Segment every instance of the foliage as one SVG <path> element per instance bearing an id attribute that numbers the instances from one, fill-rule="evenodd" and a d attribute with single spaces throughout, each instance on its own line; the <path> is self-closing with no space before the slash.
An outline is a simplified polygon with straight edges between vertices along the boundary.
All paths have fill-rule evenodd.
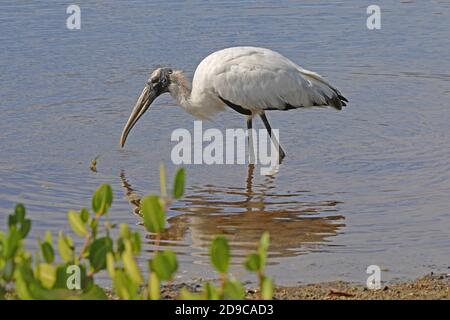
<path id="1" fill-rule="evenodd" d="M 161 282 L 173 280 L 178 269 L 178 261 L 175 253 L 170 250 L 156 251 L 147 264 L 148 269 L 146 278 L 136 260 L 141 255 L 141 236 L 139 231 L 132 231 L 127 224 L 120 224 L 117 239 L 112 239 L 110 230 L 117 227 L 108 222 L 108 213 L 113 201 L 113 191 L 109 185 L 104 184 L 99 187 L 92 196 L 92 212 L 84 208 L 79 211 L 68 211 L 67 218 L 73 232 L 84 240 L 81 247 L 78 251 L 71 236 L 60 231 L 55 241 L 51 232 L 46 232 L 42 240 L 38 238 L 39 250 L 33 254 L 25 249 L 24 241 L 30 231 L 32 223 L 26 216 L 26 208 L 19 203 L 15 208 L 15 212 L 8 217 L 8 228 L 6 232 L 0 232 L 0 299 L 8 298 L 30 299 L 107 299 L 107 293 L 96 284 L 95 277 L 101 272 L 109 274 L 113 284 L 113 294 L 122 299 L 161 299 Z M 227 238 L 218 234 L 213 240 L 210 249 L 211 264 L 221 276 L 219 286 L 207 281 L 200 292 L 194 293 L 182 288 L 179 296 L 183 299 L 244 299 L 245 289 L 240 281 L 228 275 L 231 254 Z M 185 169 L 179 169 L 175 175 L 171 197 L 166 194 L 166 182 L 164 166 L 160 167 L 161 196 L 151 195 L 142 198 L 140 210 L 145 228 L 149 232 L 154 234 L 159 248 L 159 239 L 166 226 L 166 211 L 171 202 L 183 196 L 185 183 Z M 248 255 L 245 266 L 248 270 L 257 274 L 260 284 L 261 298 L 271 299 L 273 290 L 273 283 L 264 273 L 269 237 L 268 233 L 263 233 L 257 251 Z"/>
<path id="2" fill-rule="evenodd" d="M 269 246 L 270 238 L 269 234 L 266 230 L 262 235 L 259 242 L 259 245 L 256 252 L 249 254 L 245 263 L 245 266 L 248 271 L 256 273 L 258 277 L 260 288 L 260 297 L 263 299 L 272 299 L 273 295 L 273 281 L 265 275 L 265 269 L 267 257 L 267 251 Z"/>

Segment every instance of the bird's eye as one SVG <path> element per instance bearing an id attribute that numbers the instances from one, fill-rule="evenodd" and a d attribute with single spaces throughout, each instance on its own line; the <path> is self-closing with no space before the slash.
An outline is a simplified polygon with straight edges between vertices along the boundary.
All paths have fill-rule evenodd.
<path id="1" fill-rule="evenodd" d="M 168 74 L 172 74 L 173 73 L 172 69 L 169 69 L 168 72 Z"/>

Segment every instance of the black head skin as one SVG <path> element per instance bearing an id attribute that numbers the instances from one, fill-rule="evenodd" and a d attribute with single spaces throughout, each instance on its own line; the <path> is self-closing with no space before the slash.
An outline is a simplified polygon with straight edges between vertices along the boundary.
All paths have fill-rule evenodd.
<path id="1" fill-rule="evenodd" d="M 171 80 L 170 81 L 170 76 L 173 72 L 174 71 L 170 68 L 158 68 L 152 72 L 147 82 L 147 85 L 151 87 L 156 93 L 157 96 L 164 93 L 169 92 L 169 87 Z"/>
<path id="2" fill-rule="evenodd" d="M 151 74 L 131 113 L 131 114 L 122 132 L 120 140 L 120 145 L 123 147 L 129 133 L 134 126 L 141 117 L 147 110 L 150 106 L 153 101 L 160 95 L 164 93 L 169 92 L 169 86 L 171 83 L 171 79 L 170 77 L 173 72 L 173 70 L 169 68 L 156 68 Z"/>

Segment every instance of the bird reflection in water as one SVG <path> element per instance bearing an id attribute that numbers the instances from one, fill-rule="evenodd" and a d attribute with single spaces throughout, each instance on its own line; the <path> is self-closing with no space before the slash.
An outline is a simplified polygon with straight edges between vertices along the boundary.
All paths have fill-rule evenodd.
<path id="1" fill-rule="evenodd" d="M 245 185 L 241 187 L 220 187 L 212 185 L 192 186 L 186 190 L 186 196 L 173 205 L 170 209 L 168 222 L 169 226 L 162 235 L 160 245 L 170 247 L 180 255 L 193 257 L 195 262 L 202 263 L 208 263 L 207 256 L 210 243 L 214 235 L 225 234 L 229 239 L 235 263 L 240 263 L 249 252 L 255 249 L 262 233 L 267 230 L 271 236 L 269 256 L 275 258 L 296 256 L 308 252 L 319 250 L 330 242 L 329 238 L 336 235 L 345 224 L 341 221 L 345 218 L 339 213 L 337 206 L 340 202 L 332 200 L 307 201 L 308 191 L 281 194 L 275 192 L 275 176 L 267 176 L 262 183 L 253 186 L 253 177 L 254 165 L 249 165 Z M 139 214 L 140 197 L 132 187 L 122 171 L 121 176 L 122 184 L 125 189 L 127 199 L 133 207 L 135 214 Z M 154 236 L 148 233 L 147 237 L 150 252 L 154 250 Z"/>

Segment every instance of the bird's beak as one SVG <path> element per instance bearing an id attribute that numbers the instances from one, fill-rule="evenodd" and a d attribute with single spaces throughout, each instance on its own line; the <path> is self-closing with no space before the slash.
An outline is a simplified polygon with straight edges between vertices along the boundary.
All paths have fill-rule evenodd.
<path id="1" fill-rule="evenodd" d="M 128 135 L 131 130 L 140 118 L 146 111 L 158 95 L 156 91 L 148 85 L 146 85 L 143 90 L 136 103 L 135 107 L 134 107 L 130 116 L 123 130 L 121 135 L 120 142 L 121 147 L 123 147 L 126 141 Z"/>

